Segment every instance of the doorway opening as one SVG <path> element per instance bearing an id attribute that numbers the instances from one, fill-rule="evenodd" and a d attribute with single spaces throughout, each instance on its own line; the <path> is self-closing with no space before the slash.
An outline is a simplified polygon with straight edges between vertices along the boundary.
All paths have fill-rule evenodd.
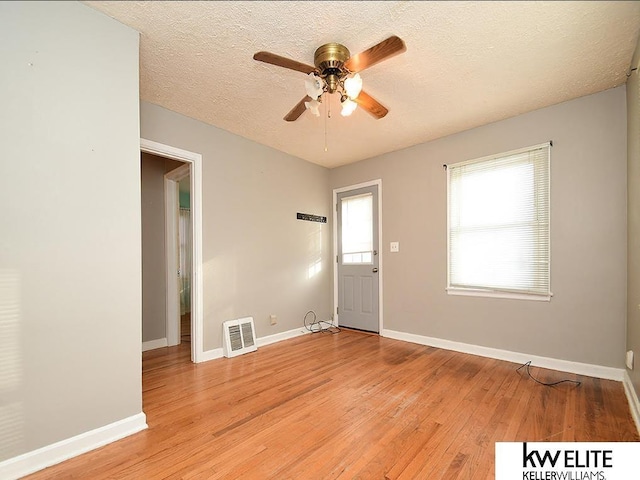
<path id="1" fill-rule="evenodd" d="M 203 360 L 203 319 L 202 250 L 202 155 L 141 138 L 141 153 L 163 158 L 165 163 L 173 161 L 181 162 L 163 173 L 164 215 L 164 241 L 159 243 L 164 244 L 163 271 L 165 298 L 165 309 L 162 316 L 165 320 L 165 345 L 177 345 L 183 340 L 190 340 L 191 360 L 196 363 Z M 184 193 L 188 191 L 189 222 L 183 224 L 184 230 L 180 236 L 180 185 L 182 181 Z M 183 255 L 183 261 L 188 262 L 180 268 L 180 241 L 190 243 L 191 257 Z M 181 332 L 181 321 L 188 308 L 189 332 Z M 181 273 L 186 280 L 188 268 L 190 281 L 188 285 L 181 283 Z"/>

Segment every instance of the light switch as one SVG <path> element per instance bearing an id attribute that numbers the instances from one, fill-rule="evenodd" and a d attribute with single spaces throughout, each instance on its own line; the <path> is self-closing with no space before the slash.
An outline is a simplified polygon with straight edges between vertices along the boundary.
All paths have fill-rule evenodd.
<path id="1" fill-rule="evenodd" d="M 399 242 L 390 242 L 390 251 L 393 252 L 399 252 Z"/>

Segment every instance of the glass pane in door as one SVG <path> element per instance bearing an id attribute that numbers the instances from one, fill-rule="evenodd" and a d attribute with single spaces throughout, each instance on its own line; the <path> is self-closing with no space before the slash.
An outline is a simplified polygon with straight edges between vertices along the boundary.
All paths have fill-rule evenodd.
<path id="1" fill-rule="evenodd" d="M 373 236 L 372 207 L 373 195 L 369 193 L 364 194 L 351 197 L 343 198 L 341 204 L 342 260 L 343 264 L 373 264 Z"/>

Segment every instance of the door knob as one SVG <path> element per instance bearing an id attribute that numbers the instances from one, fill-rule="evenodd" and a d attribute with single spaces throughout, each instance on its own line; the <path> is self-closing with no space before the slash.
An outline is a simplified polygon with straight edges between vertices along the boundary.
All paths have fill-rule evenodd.
<path id="1" fill-rule="evenodd" d="M 373 273 L 377 273 L 378 272 L 378 268 L 376 267 L 375 266 L 372 270 Z"/>

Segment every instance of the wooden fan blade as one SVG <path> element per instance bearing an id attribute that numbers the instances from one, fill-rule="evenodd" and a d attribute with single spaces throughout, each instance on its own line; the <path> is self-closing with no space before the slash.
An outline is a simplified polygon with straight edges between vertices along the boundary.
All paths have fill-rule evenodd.
<path id="1" fill-rule="evenodd" d="M 306 109 L 305 102 L 308 102 L 312 100 L 312 98 L 306 95 L 302 100 L 295 105 L 292 109 L 283 119 L 289 122 L 294 121 L 299 118 Z"/>
<path id="2" fill-rule="evenodd" d="M 365 92 L 361 91 L 358 97 L 354 100 L 358 105 L 364 109 L 373 116 L 380 119 L 386 116 L 389 110 L 381 104 L 376 100 Z"/>
<path id="3" fill-rule="evenodd" d="M 285 68 L 302 72 L 307 74 L 316 71 L 315 67 L 303 63 L 265 51 L 261 51 L 254 54 L 253 59 L 259 61 L 271 64 Z"/>
<path id="4" fill-rule="evenodd" d="M 349 58 L 345 63 L 345 67 L 352 72 L 359 72 L 395 55 L 406 51 L 406 47 L 402 39 L 396 36 L 392 36 L 374 46 L 356 55 Z"/>

